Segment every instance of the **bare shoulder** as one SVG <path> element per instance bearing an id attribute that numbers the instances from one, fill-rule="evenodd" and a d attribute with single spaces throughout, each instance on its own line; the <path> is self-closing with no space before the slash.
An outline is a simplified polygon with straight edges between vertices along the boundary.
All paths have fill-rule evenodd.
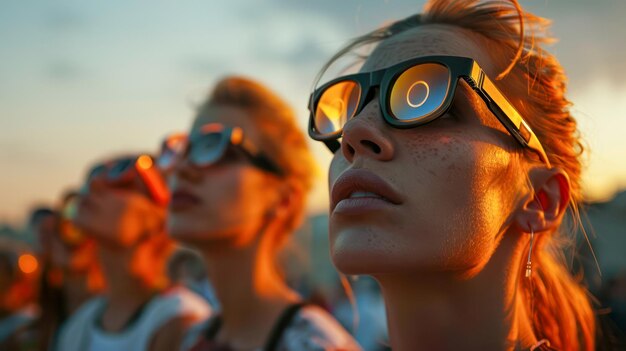
<path id="1" fill-rule="evenodd" d="M 279 350 L 303 350 L 320 351 L 336 350 L 361 351 L 360 347 L 354 339 L 328 312 L 321 308 L 313 305 L 307 305 L 301 309 L 285 330 L 279 345 Z"/>

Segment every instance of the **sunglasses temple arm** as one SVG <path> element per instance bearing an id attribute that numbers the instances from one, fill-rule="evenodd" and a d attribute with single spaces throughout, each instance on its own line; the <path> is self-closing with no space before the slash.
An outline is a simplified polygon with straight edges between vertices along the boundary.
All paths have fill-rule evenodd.
<path id="1" fill-rule="evenodd" d="M 266 156 L 254 145 L 250 141 L 244 137 L 238 145 L 239 145 L 244 152 L 250 159 L 253 163 L 262 168 L 279 175 L 283 175 L 283 171 L 270 159 Z"/>
<path id="2" fill-rule="evenodd" d="M 544 149 L 535 134 L 516 109 L 505 97 L 478 65 L 474 63 L 471 76 L 466 79 L 475 91 L 476 90 L 486 103 L 490 109 L 509 132 L 523 145 L 535 151 L 546 165 L 550 168 L 550 163 Z"/>
<path id="3" fill-rule="evenodd" d="M 169 191 L 162 177 L 156 168 L 152 167 L 148 169 L 144 169 L 136 166 L 136 170 L 143 182 L 146 186 L 154 201 L 160 205 L 166 205 L 169 200 Z"/>

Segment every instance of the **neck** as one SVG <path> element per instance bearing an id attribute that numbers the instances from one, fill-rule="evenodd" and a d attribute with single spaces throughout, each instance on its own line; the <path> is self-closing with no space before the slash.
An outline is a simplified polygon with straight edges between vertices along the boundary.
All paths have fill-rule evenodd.
<path id="1" fill-rule="evenodd" d="M 218 338 L 224 340 L 234 346 L 245 348 L 259 346 L 264 342 L 274 323 L 285 307 L 300 300 L 299 296 L 285 284 L 284 280 L 276 270 L 274 262 L 274 252 L 269 234 L 266 230 L 257 235 L 254 242 L 244 247 L 214 247 L 210 245 L 202 249 L 207 267 L 207 271 L 215 289 L 221 308 L 222 325 Z"/>
<path id="2" fill-rule="evenodd" d="M 391 344 L 394 350 L 456 350 L 527 349 L 536 341 L 532 331 L 532 324 L 525 312 L 523 297 L 516 293 L 519 279 L 524 279 L 520 269 L 521 259 L 525 250 L 527 239 L 522 234 L 506 233 L 497 250 L 482 270 L 470 278 L 451 273 L 447 275 L 440 272 L 423 272 L 408 274 L 382 274 L 375 277 L 381 285 L 387 308 L 388 321 Z"/>
<path id="3" fill-rule="evenodd" d="M 108 247 L 104 245 L 98 245 L 98 252 L 100 261 L 107 284 L 107 289 L 104 295 L 106 296 L 108 304 L 107 309 L 127 309 L 141 304 L 149 299 L 153 294 L 152 290 L 145 286 L 140 279 L 132 274 L 132 262 L 136 248 L 124 249 Z"/>
<path id="4" fill-rule="evenodd" d="M 85 301 L 91 296 L 91 294 L 88 288 L 87 279 L 87 274 L 67 272 L 63 285 L 63 290 L 67 297 L 66 301 L 67 301 L 66 309 L 67 315 L 70 315 L 76 311 L 82 304 Z"/>

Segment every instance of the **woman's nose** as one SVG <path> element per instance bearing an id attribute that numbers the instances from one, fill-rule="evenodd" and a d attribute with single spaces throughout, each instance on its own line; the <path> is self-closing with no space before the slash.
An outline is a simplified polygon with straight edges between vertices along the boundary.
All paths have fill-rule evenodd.
<path id="1" fill-rule="evenodd" d="M 352 118 L 344 125 L 341 146 L 341 151 L 344 156 L 351 164 L 356 157 L 366 157 L 382 161 L 390 161 L 395 155 L 394 144 L 390 138 L 384 132 L 384 128 L 387 128 L 382 116 L 377 98 L 369 103 L 358 115 Z"/>

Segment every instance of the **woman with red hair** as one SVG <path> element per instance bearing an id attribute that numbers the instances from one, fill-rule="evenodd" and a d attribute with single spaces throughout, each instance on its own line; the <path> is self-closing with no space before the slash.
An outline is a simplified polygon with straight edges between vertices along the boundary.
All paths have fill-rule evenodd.
<path id="1" fill-rule="evenodd" d="M 563 257 L 565 248 L 572 242 L 563 220 L 568 210 L 577 218 L 577 205 L 582 198 L 580 180 L 582 147 L 576 123 L 565 95 L 566 76 L 556 58 L 543 50 L 542 45 L 552 40 L 545 32 L 546 20 L 522 10 L 516 1 L 469 1 L 431 0 L 421 12 L 361 36 L 337 53 L 325 68 L 344 55 L 366 45 L 375 44 L 358 73 L 340 77 L 316 89 L 311 98 L 310 136 L 325 143 L 335 154 L 329 170 L 331 201 L 330 228 L 331 253 L 335 266 L 345 274 L 370 274 L 380 283 L 387 307 L 390 341 L 394 350 L 537 350 L 541 349 L 594 350 L 596 324 L 588 293 L 568 269 Z"/>
<path id="2" fill-rule="evenodd" d="M 294 112 L 281 98 L 260 83 L 241 77 L 227 77 L 219 82 L 199 110 L 188 136 L 168 138 L 160 160 L 162 166 L 170 169 L 172 198 L 169 206 L 168 231 L 172 237 L 199 250 L 205 260 L 208 274 L 221 307 L 220 313 L 210 319 L 205 328 L 189 336 L 189 346 L 194 350 L 361 350 L 353 339 L 325 310 L 306 302 L 289 286 L 277 261 L 280 249 L 299 225 L 303 217 L 307 194 L 315 171 L 314 164 L 304 136 L 297 126 Z"/>

